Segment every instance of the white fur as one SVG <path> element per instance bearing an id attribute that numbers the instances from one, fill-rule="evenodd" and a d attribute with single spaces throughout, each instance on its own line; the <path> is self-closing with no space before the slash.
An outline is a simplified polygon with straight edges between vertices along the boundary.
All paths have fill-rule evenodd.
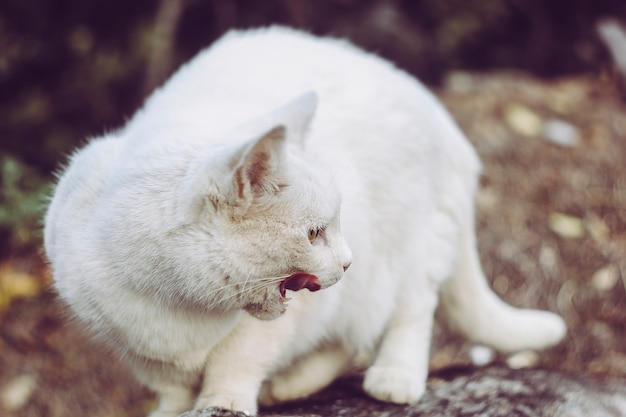
<path id="1" fill-rule="evenodd" d="M 121 130 L 94 140 L 74 155 L 57 188 L 46 218 L 45 243 L 59 293 L 94 331 L 125 355 L 141 380 L 161 394 L 161 405 L 152 416 L 173 416 L 192 407 L 219 406 L 256 413 L 258 393 L 266 404 L 311 394 L 345 372 L 367 368 L 363 388 L 375 398 L 400 403 L 418 402 L 425 389 L 432 322 L 440 291 L 443 306 L 460 331 L 477 342 L 508 351 L 545 347 L 559 342 L 566 329 L 561 319 L 552 313 L 515 309 L 503 303 L 489 290 L 481 270 L 475 246 L 472 202 L 480 167 L 477 156 L 440 103 L 415 80 L 387 62 L 339 40 L 317 38 L 283 27 L 230 33 L 177 72 Z M 287 310 L 278 290 L 280 281 L 296 270 L 318 275 L 323 290 L 291 292 Z M 191 388 L 201 377 L 204 382 L 198 399 L 192 397 Z M 311 245 L 306 233 L 321 227 L 323 232 Z"/>

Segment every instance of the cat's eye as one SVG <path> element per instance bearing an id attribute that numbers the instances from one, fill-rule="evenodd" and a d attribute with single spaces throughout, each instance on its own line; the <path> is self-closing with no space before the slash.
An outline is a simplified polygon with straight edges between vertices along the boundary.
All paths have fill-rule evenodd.
<path id="1" fill-rule="evenodd" d="M 320 229 L 318 228 L 313 228 L 315 229 L 310 229 L 308 232 L 308 239 L 310 243 L 313 243 L 319 235 L 320 231 Z"/>

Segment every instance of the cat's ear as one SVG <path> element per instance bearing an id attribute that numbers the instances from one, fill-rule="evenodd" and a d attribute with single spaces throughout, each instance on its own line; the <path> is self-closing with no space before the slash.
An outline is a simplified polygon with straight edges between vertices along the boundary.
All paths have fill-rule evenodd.
<path id="1" fill-rule="evenodd" d="M 290 101 L 273 111 L 271 115 L 272 119 L 276 125 L 282 125 L 286 127 L 290 140 L 295 141 L 303 147 L 306 134 L 317 108 L 318 102 L 318 98 L 317 93 L 312 90 L 301 95 Z"/>
<path id="2" fill-rule="evenodd" d="M 285 152 L 286 130 L 285 126 L 277 126 L 254 139 L 215 152 L 205 158 L 200 157 L 200 161 L 188 171 L 183 181 L 179 195 L 177 214 L 180 223 L 187 224 L 198 220 L 208 205 L 215 210 L 228 210 L 232 216 L 237 217 L 245 214 L 254 200 L 264 194 L 277 192 L 284 184 L 281 167 Z"/>
<path id="3" fill-rule="evenodd" d="M 265 193 L 273 193 L 280 189 L 284 183 L 280 166 L 284 158 L 286 141 L 294 142 L 303 147 L 307 130 L 316 111 L 318 99 L 316 93 L 311 91 L 301 95 L 271 112 L 268 119 L 264 120 L 263 124 L 272 128 L 248 142 L 223 149 L 214 153 L 201 161 L 187 172 L 179 194 L 177 213 L 180 223 L 195 222 L 202 214 L 207 204 L 212 205 L 217 211 L 221 207 L 227 208 L 235 217 L 246 213 L 255 198 Z"/>
<path id="4" fill-rule="evenodd" d="M 254 199 L 266 194 L 276 193 L 284 184 L 281 168 L 285 154 L 286 128 L 278 125 L 257 139 L 250 142 L 243 148 L 238 161 L 234 167 L 231 180 L 231 190 L 228 196 L 229 205 L 234 215 L 240 215 L 246 212 Z"/>

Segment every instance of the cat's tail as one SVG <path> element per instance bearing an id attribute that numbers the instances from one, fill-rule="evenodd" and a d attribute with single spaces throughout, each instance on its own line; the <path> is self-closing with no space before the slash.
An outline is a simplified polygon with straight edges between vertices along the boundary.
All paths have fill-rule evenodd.
<path id="1" fill-rule="evenodd" d="M 490 346 L 500 351 L 511 352 L 532 349 L 540 349 L 554 345 L 564 337 L 566 330 L 565 322 L 557 314 L 536 310 L 515 308 L 502 301 L 489 287 L 482 270 L 476 246 L 473 221 L 469 221 L 465 229 L 461 233 L 459 243 L 458 261 L 452 276 L 441 289 L 441 301 L 444 312 L 454 328 L 473 342 Z"/>

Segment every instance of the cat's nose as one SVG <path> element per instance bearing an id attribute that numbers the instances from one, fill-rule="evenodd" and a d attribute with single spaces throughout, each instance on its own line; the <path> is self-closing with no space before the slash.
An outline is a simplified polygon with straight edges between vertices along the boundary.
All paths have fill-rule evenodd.
<path id="1" fill-rule="evenodd" d="M 346 262 L 343 266 L 343 270 L 344 272 L 347 271 L 347 270 L 350 266 L 351 265 L 351 261 Z"/>

